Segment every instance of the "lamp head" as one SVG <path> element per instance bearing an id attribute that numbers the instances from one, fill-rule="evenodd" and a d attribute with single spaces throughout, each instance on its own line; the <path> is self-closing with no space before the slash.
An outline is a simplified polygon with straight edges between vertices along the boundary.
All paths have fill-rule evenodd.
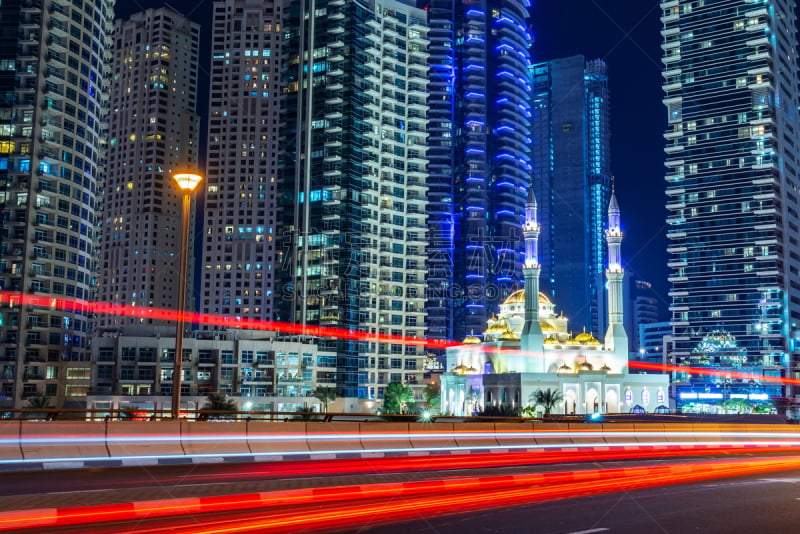
<path id="1" fill-rule="evenodd" d="M 186 193 L 190 193 L 194 191 L 198 184 L 202 181 L 203 177 L 199 174 L 191 172 L 180 172 L 173 174 L 173 178 L 182 192 Z"/>

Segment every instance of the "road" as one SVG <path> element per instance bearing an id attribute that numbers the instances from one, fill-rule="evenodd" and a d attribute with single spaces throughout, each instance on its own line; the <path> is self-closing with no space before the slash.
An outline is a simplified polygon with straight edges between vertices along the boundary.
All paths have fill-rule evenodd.
<path id="1" fill-rule="evenodd" d="M 581 533 L 638 534 L 642 533 L 767 534 L 791 534 L 800 530 L 800 470 L 728 479 L 590 496 L 453 516 L 424 518 L 395 525 L 377 525 L 359 530 L 363 534 L 468 534 L 554 534 Z"/>
<path id="2" fill-rule="evenodd" d="M 34 509 L 82 506 L 70 527 L 69 520 L 43 524 L 24 532 L 276 532 L 324 531 L 389 533 L 552 532 L 748 532 L 794 532 L 800 518 L 800 458 L 796 456 L 713 454 L 694 457 L 572 462 L 563 456 L 558 464 L 531 465 L 533 459 L 520 456 L 517 465 L 489 467 L 487 462 L 509 455 L 472 455 L 451 459 L 450 469 L 438 470 L 447 458 L 391 458 L 349 462 L 207 465 L 0 474 L 0 510 L 27 510 L 31 516 Z M 115 522 L 111 519 L 133 519 L 133 510 L 141 505 L 109 508 L 109 503 L 138 503 L 159 501 L 152 509 L 166 515 Z"/>

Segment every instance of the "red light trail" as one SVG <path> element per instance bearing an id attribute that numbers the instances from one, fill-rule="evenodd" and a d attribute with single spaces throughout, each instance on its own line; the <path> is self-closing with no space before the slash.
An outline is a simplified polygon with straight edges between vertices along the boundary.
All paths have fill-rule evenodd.
<path id="1" fill-rule="evenodd" d="M 269 331 L 313 337 L 333 337 L 350 340 L 402 344 L 435 348 L 446 348 L 462 345 L 454 341 L 401 336 L 368 332 L 359 330 L 313 325 L 300 325 L 293 323 L 245 318 L 239 318 L 194 312 L 183 312 L 161 308 L 132 306 L 114 303 L 94 302 L 71 298 L 46 296 L 0 290 L 0 302 L 13 306 L 28 306 L 77 312 L 85 315 L 96 314 L 118 315 L 137 318 L 170 321 L 175 321 L 182 317 L 184 322 L 241 329 Z M 687 373 L 728 378 L 757 379 L 758 381 L 800 385 L 800 379 L 769 376 L 754 376 L 749 373 L 633 361 L 629 361 L 628 366 L 632 369 Z M 523 351 L 513 349 L 490 347 L 482 347 L 483 350 L 497 351 L 517 355 L 528 355 Z"/>
<path id="2" fill-rule="evenodd" d="M 50 509 L 0 513 L 0 530 L 80 525 L 92 532 L 121 532 L 121 526 L 107 527 L 98 523 L 171 517 L 169 525 L 149 527 L 140 523 L 135 528 L 137 533 L 175 532 L 213 534 L 244 532 L 292 532 L 363 526 L 364 522 L 376 524 L 433 516 L 448 515 L 606 493 L 800 468 L 800 457 L 782 457 L 699 462 L 655 466 L 563 471 L 495 476 L 447 477 L 411 482 L 351 485 L 197 498 L 189 498 L 61 509 Z M 193 514 L 218 514 L 237 511 L 229 518 L 205 516 L 201 520 Z"/>

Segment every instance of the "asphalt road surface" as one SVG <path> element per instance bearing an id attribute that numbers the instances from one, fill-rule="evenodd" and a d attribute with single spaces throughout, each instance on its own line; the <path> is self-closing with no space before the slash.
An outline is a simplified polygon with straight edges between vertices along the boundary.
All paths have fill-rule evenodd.
<path id="1" fill-rule="evenodd" d="M 366 526 L 358 532 L 362 534 L 559 534 L 639 534 L 663 533 L 676 534 L 693 533 L 716 534 L 792 534 L 800 532 L 800 471 L 783 472 L 606 494 L 475 513 L 434 518 L 424 518 L 392 526 L 384 525 Z"/>
<path id="2" fill-rule="evenodd" d="M 447 506 L 448 515 L 438 516 L 432 513 L 412 513 L 411 520 L 388 525 L 380 513 L 364 517 L 355 527 L 298 529 L 288 529 L 284 532 L 348 532 L 388 534 L 553 533 L 575 534 L 614 533 L 732 533 L 763 534 L 800 532 L 800 470 L 790 470 L 597 495 L 461 513 L 458 504 Z M 576 463 L 437 471 L 434 460 L 427 469 L 403 473 L 381 473 L 275 474 L 265 464 L 203 465 L 0 474 L 0 510 L 17 510 L 69 506 L 87 506 L 155 499 L 166 499 L 355 484 L 418 482 L 445 477 L 502 476 L 572 470 L 614 469 L 704 462 L 712 458 L 731 460 L 730 454 L 708 457 Z M 60 526 L 56 529 L 39 528 L 23 532 L 89 533 L 158 532 L 195 532 L 199 530 L 233 532 L 237 524 L 251 525 L 247 532 L 261 532 L 252 526 L 265 516 L 258 510 L 241 510 L 231 512 L 93 525 Z M 304 513 L 313 514 L 362 503 L 357 498 L 352 502 L 306 507 Z M 381 503 L 362 498 L 364 506 Z"/>

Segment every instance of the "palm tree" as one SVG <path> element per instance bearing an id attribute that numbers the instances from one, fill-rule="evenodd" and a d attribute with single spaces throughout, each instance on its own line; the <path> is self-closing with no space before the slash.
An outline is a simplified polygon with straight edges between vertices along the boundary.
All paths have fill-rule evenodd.
<path id="1" fill-rule="evenodd" d="M 40 396 L 32 397 L 28 399 L 27 408 L 45 410 L 53 408 L 48 398 L 41 394 Z M 44 412 L 32 412 L 25 415 L 27 415 L 36 419 L 41 418 L 44 414 Z M 48 421 L 55 417 L 55 413 L 49 413 L 45 416 Z"/>
<path id="2" fill-rule="evenodd" d="M 530 395 L 529 400 L 536 406 L 543 406 L 544 410 L 544 416 L 547 417 L 555 406 L 563 400 L 563 394 L 557 389 L 548 388 L 544 390 L 539 389 Z"/>
<path id="3" fill-rule="evenodd" d="M 327 413 L 328 409 L 328 403 L 334 401 L 337 397 L 337 393 L 336 388 L 330 387 L 317 386 L 313 392 L 313 396 L 323 403 L 324 408 L 324 412 Z"/>
<path id="4" fill-rule="evenodd" d="M 28 400 L 27 408 L 45 409 L 52 408 L 50 401 L 46 396 L 43 395 L 39 396 L 33 397 Z"/>
<path id="5" fill-rule="evenodd" d="M 208 395 L 206 402 L 201 410 L 213 412 L 233 412 L 238 410 L 235 400 L 228 398 L 226 394 L 222 392 L 216 392 Z M 199 416 L 203 419 L 207 419 L 210 415 L 213 418 L 218 418 L 222 419 L 231 417 L 230 415 L 224 414 L 202 414 Z"/>
<path id="6" fill-rule="evenodd" d="M 414 400 L 413 392 L 410 387 L 398 382 L 393 382 L 388 384 L 384 392 L 384 401 L 383 405 L 385 413 L 398 414 L 402 412 L 403 407 L 410 403 Z"/>

